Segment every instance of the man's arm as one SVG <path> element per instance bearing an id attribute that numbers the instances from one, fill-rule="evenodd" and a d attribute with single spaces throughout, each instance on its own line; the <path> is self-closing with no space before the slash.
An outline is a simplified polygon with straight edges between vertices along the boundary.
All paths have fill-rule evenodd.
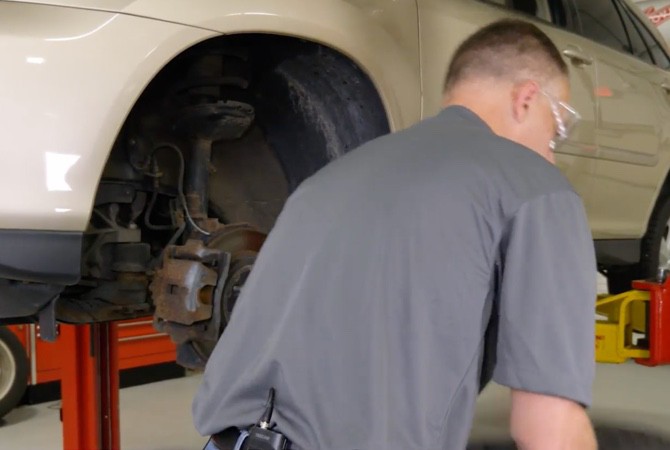
<path id="1" fill-rule="evenodd" d="M 492 380 L 512 389 L 511 433 L 521 449 L 540 450 L 590 450 L 595 448 L 594 433 L 585 411 L 592 401 L 592 385 L 595 373 L 594 336 L 595 327 L 596 267 L 593 243 L 581 201 L 575 193 L 562 191 L 535 198 L 521 206 L 509 223 L 501 245 L 502 274 L 498 299 L 499 321 L 496 362 Z"/>
<path id="2" fill-rule="evenodd" d="M 583 407 L 575 402 L 558 397 L 544 395 L 512 389 L 511 426 L 512 437 L 520 450 L 597 450 L 597 445 L 594 432 L 590 421 Z"/>

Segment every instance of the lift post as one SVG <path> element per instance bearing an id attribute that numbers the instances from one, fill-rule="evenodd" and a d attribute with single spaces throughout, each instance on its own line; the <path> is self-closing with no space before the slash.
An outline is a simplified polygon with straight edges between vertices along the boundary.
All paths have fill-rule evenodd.
<path id="1" fill-rule="evenodd" d="M 649 321 L 646 325 L 646 330 L 648 338 L 649 358 L 636 358 L 637 363 L 648 366 L 655 366 L 659 365 L 670 364 L 670 278 L 665 277 L 662 282 L 637 281 L 633 282 L 633 288 L 637 290 L 643 290 L 649 292 L 650 297 L 649 306 Z"/>
<path id="2" fill-rule="evenodd" d="M 601 297 L 596 301 L 596 313 L 602 317 L 596 320 L 595 350 L 597 362 L 622 363 L 632 358 L 636 363 L 647 366 L 670 364 L 670 280 L 663 271 L 657 281 L 647 280 L 633 281 L 633 290 L 621 294 Z"/>
<path id="3" fill-rule="evenodd" d="M 111 322 L 86 325 L 60 325 L 61 337 L 70 351 L 63 355 L 63 363 L 61 385 L 61 395 L 62 401 L 61 414 L 64 450 L 116 450 L 120 449 L 118 341 L 118 333 L 116 324 Z"/>

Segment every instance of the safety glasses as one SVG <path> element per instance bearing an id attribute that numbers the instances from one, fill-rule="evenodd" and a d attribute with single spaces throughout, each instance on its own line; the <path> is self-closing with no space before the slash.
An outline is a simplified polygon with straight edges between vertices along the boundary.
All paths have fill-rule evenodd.
<path id="1" fill-rule="evenodd" d="M 575 126 L 581 118 L 579 114 L 576 110 L 566 103 L 558 100 L 550 94 L 543 90 L 539 91 L 548 99 L 550 106 L 556 125 L 556 135 L 550 142 L 550 149 L 555 150 L 559 144 L 566 140 Z"/>

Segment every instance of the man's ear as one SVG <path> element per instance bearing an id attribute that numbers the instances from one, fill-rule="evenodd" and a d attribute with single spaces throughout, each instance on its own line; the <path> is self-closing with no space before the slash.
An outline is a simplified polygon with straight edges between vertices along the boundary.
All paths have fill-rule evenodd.
<path id="1" fill-rule="evenodd" d="M 512 90 L 512 108 L 514 120 L 520 123 L 524 122 L 528 116 L 532 103 L 539 91 L 539 86 L 534 82 L 530 80 L 526 80 L 515 84 Z"/>

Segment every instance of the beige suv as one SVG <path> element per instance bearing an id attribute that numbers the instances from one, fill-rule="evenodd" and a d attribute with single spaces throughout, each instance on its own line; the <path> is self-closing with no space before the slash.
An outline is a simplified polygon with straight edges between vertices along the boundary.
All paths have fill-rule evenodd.
<path id="1" fill-rule="evenodd" d="M 626 289 L 631 277 L 647 275 L 668 258 L 670 102 L 670 62 L 660 37 L 634 5 L 624 0 L 281 0 L 76 0 L 0 1 L 0 112 L 2 161 L 0 175 L 0 318 L 5 322 L 40 319 L 44 336 L 53 336 L 55 320 L 80 323 L 156 313 L 156 325 L 182 344 L 181 363 L 200 367 L 225 326 L 256 255 L 288 195 L 300 182 L 331 160 L 374 137 L 412 125 L 439 110 L 443 76 L 452 51 L 464 37 L 486 23 L 505 17 L 523 18 L 538 24 L 556 43 L 570 66 L 573 102 L 584 119 L 559 152 L 558 164 L 584 198 L 602 271 L 609 276 L 612 289 Z"/>

